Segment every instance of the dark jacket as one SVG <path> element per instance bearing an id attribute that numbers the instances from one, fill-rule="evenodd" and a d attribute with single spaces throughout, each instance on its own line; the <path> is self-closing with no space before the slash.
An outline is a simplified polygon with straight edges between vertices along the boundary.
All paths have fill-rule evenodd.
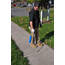
<path id="1" fill-rule="evenodd" d="M 40 19 L 39 15 L 39 11 L 35 11 L 33 8 L 29 13 L 29 20 L 32 21 L 34 30 L 36 27 L 39 27 Z"/>

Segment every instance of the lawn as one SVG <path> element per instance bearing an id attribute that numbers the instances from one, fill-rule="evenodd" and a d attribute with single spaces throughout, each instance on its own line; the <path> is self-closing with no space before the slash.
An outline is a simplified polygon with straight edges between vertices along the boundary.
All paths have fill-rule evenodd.
<path id="1" fill-rule="evenodd" d="M 47 23 L 43 24 L 41 28 L 39 28 L 39 32 L 40 40 L 46 44 L 47 44 L 52 48 L 54 48 L 54 19 L 53 15 L 54 17 L 54 12 L 52 8 L 51 10 L 50 17 L 51 23 Z M 29 23 L 29 17 L 25 16 L 21 17 L 17 16 L 16 17 L 12 17 L 11 20 L 15 23 L 19 25 L 19 26 L 23 28 L 30 33 L 30 31 L 28 27 Z M 44 20 L 44 19 L 43 18 L 43 20 Z"/>
<path id="2" fill-rule="evenodd" d="M 17 46 L 16 47 L 15 41 L 11 39 L 11 65 L 30 65 L 28 63 L 28 59 L 27 58 L 23 56 L 23 52 L 21 52 Z"/>

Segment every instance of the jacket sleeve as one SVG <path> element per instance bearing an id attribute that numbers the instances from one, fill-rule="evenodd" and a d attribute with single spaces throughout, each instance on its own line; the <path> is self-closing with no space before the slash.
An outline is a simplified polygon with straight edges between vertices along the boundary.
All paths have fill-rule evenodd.
<path id="1" fill-rule="evenodd" d="M 31 10 L 29 13 L 29 20 L 33 22 L 33 12 Z"/>

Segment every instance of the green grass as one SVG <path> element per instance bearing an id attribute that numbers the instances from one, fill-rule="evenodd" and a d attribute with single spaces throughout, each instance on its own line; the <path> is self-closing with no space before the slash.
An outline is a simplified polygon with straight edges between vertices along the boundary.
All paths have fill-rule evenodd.
<path id="1" fill-rule="evenodd" d="M 39 33 L 40 39 L 43 43 L 44 42 L 50 46 L 50 47 L 54 48 L 54 19 L 53 15 L 54 17 L 54 12 L 52 8 L 51 10 L 50 17 L 51 23 L 47 24 L 49 23 L 42 24 L 44 25 L 40 28 L 39 29 Z M 19 25 L 19 26 L 24 28 L 24 29 L 30 33 L 30 31 L 28 27 L 29 23 L 29 17 L 25 16 L 21 17 L 15 16 L 17 17 L 12 17 L 11 20 L 15 23 Z"/>
<path id="2" fill-rule="evenodd" d="M 23 56 L 23 51 L 22 53 L 16 45 L 14 41 L 14 40 L 11 39 L 11 65 L 29 65 L 28 62 L 27 58 Z"/>
<path id="3" fill-rule="evenodd" d="M 16 17 L 12 17 L 11 20 L 15 23 L 19 25 L 19 26 L 24 28 L 26 31 L 30 32 L 29 27 L 28 29 L 29 21 L 29 17 L 25 16 L 21 17 L 17 16 Z"/>
<path id="4" fill-rule="evenodd" d="M 43 24 L 42 28 L 40 28 L 39 34 L 41 41 L 46 43 L 47 44 L 51 47 L 54 48 L 54 22 L 49 23 L 51 24 L 45 23 L 47 24 Z"/>

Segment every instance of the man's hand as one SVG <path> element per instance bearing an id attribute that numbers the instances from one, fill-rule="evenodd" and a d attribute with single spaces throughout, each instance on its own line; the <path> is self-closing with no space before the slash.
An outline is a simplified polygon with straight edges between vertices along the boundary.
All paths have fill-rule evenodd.
<path id="1" fill-rule="evenodd" d="M 34 29 L 31 29 L 31 32 L 34 33 Z"/>
<path id="2" fill-rule="evenodd" d="M 40 27 L 42 27 L 42 24 L 40 22 Z"/>

